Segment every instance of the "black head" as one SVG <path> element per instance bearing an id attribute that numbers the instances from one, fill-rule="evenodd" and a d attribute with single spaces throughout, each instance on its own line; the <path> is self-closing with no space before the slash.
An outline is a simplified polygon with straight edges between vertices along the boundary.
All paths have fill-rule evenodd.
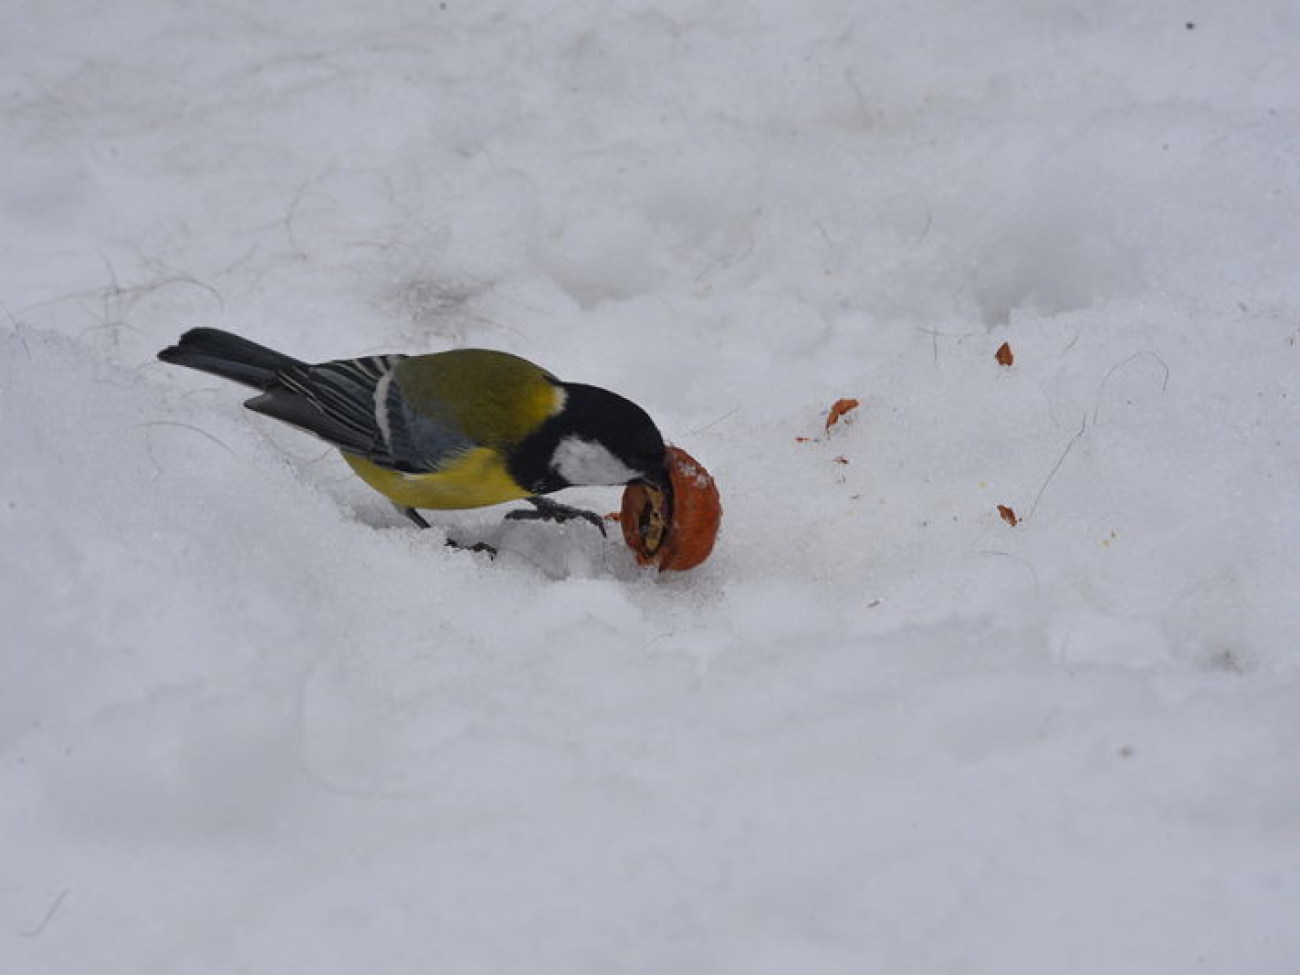
<path id="1" fill-rule="evenodd" d="M 661 434 L 646 412 L 630 400 L 603 389 L 587 385 L 561 383 L 566 396 L 564 408 L 521 444 L 511 465 L 513 474 L 520 482 L 541 494 L 576 485 L 616 485 L 640 480 L 659 485 L 666 483 L 665 447 Z"/>

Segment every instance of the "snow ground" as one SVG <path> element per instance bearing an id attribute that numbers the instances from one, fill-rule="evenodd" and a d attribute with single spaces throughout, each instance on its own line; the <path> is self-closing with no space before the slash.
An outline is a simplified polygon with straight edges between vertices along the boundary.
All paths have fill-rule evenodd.
<path id="1" fill-rule="evenodd" d="M 546 3 L 11 3 L 1 15 L 0 451 L 0 611 L 0 972 L 780 973 L 1294 973 L 1300 957 L 1300 498 L 1300 62 L 1293 0 L 1097 2 Z M 585 526 L 502 525 L 496 509 L 442 518 L 459 538 L 499 544 L 497 561 L 443 548 L 443 530 L 416 533 L 315 441 L 241 409 L 239 389 L 152 360 L 186 325 L 229 327 L 308 359 L 474 345 L 503 348 L 635 398 L 718 477 L 727 514 L 717 554 L 697 571 L 657 579 Z M 821 412 L 841 395 L 863 406 L 820 443 Z M 570 500 L 611 510 L 618 491 L 583 491 Z"/>

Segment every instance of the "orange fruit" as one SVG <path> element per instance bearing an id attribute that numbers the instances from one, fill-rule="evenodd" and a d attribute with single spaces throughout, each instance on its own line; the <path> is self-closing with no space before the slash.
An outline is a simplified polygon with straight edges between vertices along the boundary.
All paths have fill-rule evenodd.
<path id="1" fill-rule="evenodd" d="M 706 469 L 680 447 L 668 446 L 664 455 L 669 477 L 669 486 L 666 491 L 643 483 L 628 484 L 624 494 L 620 519 L 625 541 L 633 550 L 640 565 L 656 564 L 661 571 L 690 569 L 700 564 L 710 555 L 716 540 L 722 513 L 719 494 L 715 481 Z"/>

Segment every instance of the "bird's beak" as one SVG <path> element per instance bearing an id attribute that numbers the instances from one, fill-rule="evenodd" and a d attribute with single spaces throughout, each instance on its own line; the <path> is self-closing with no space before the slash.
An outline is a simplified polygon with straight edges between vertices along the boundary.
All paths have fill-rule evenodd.
<path id="1" fill-rule="evenodd" d="M 651 487 L 661 490 L 668 490 L 670 483 L 670 477 L 665 463 L 661 460 L 657 464 L 652 466 L 650 470 L 643 472 L 638 481 Z"/>

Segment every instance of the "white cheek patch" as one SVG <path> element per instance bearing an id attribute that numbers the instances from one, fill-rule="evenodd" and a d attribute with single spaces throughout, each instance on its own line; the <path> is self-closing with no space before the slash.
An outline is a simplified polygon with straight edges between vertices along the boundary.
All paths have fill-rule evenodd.
<path id="1" fill-rule="evenodd" d="M 576 436 L 568 436 L 561 440 L 552 456 L 549 466 L 569 483 L 577 485 L 612 485 L 623 484 L 640 476 L 637 472 L 628 467 L 601 444 L 581 439 Z"/>

